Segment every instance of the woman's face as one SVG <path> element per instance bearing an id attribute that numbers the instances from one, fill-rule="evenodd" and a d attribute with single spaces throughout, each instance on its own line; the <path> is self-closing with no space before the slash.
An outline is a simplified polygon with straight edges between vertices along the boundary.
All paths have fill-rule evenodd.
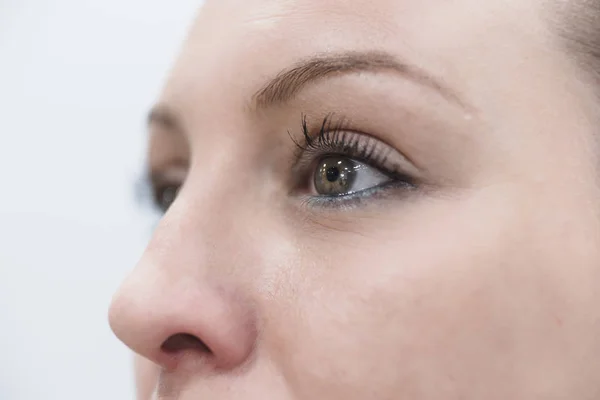
<path id="1" fill-rule="evenodd" d="M 209 0 L 204 6 L 150 120 L 149 161 L 156 197 L 167 210 L 138 266 L 116 295 L 111 310 L 111 324 L 118 337 L 149 362 L 140 360 L 140 399 L 156 385 L 160 399 L 387 400 L 597 399 L 600 394 L 600 197 L 594 132 L 597 128 L 595 97 L 553 34 L 552 12 L 542 0 L 425 0 Z"/>

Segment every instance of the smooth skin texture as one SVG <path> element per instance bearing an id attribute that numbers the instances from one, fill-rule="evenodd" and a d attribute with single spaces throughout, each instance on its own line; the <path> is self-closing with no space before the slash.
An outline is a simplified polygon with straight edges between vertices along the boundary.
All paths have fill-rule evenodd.
<path id="1" fill-rule="evenodd" d="M 138 355 L 139 399 L 159 399 L 386 400 L 596 400 L 600 398 L 600 211 L 597 100 L 582 74 L 559 44 L 547 21 L 548 5 L 540 0 L 345 0 L 208 0 L 204 5 L 150 119 L 149 161 L 155 186 L 184 184 L 157 227 L 142 260 L 114 297 L 109 320 L 116 335 Z M 328 114 L 345 120 L 344 129 L 389 147 L 387 163 L 411 177 L 413 185 L 386 187 L 358 197 L 323 198 L 310 183 L 317 169 L 309 154 L 294 143 L 303 141 L 302 120 L 314 132 Z M 309 79 L 296 76 L 294 90 L 264 89 L 272 80 L 303 67 L 330 66 Z M 370 179 L 379 184 L 381 165 L 370 161 Z"/>

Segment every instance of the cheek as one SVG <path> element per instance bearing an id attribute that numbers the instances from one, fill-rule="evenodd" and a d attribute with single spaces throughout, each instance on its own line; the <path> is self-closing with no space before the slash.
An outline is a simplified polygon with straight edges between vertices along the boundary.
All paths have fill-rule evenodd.
<path id="1" fill-rule="evenodd" d="M 488 387 L 498 387 L 498 381 L 515 382 L 528 374 L 518 368 L 536 370 L 525 360 L 547 360 L 548 350 L 564 344 L 558 334 L 557 315 L 563 311 L 560 276 L 546 273 L 547 259 L 540 259 L 533 243 L 537 238 L 518 200 L 521 196 L 508 196 L 505 190 L 496 192 L 491 189 L 474 194 L 469 198 L 436 200 L 416 205 L 401 216 L 384 221 L 361 221 L 360 234 L 336 231 L 329 241 L 319 238 L 311 247 L 312 259 L 306 261 L 302 279 L 296 279 L 293 299 L 278 304 L 272 321 L 275 341 L 280 343 L 275 357 L 296 389 L 307 397 L 329 396 L 333 398 L 388 398 L 391 393 L 411 397 L 455 394 L 464 391 L 485 395 Z M 511 397 L 511 387 L 507 383 L 504 395 Z"/>

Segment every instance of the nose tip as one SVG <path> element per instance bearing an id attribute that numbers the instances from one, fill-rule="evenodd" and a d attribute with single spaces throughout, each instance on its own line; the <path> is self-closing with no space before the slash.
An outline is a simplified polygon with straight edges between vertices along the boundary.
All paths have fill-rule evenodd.
<path id="1" fill-rule="evenodd" d="M 109 319 L 111 327 L 116 336 L 135 352 L 166 369 L 172 370 L 177 368 L 182 359 L 189 360 L 221 369 L 231 369 L 245 362 L 252 352 L 256 338 L 255 323 L 249 302 L 241 301 L 240 296 L 234 294 L 235 287 L 222 287 L 216 288 L 205 281 L 188 281 L 180 282 L 149 276 L 142 276 L 143 272 L 137 271 L 127 279 L 113 299 L 109 313 Z"/>

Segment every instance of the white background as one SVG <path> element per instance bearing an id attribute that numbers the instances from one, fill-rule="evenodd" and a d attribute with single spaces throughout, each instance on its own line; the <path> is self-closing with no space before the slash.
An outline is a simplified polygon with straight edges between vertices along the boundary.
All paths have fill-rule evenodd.
<path id="1" fill-rule="evenodd" d="M 201 0 L 0 0 L 0 400 L 58 399 L 63 400 L 114 400 L 134 398 L 130 354 L 111 334 L 105 314 L 112 293 L 140 255 L 150 227 L 148 215 L 138 212 L 133 188 L 144 161 L 144 114 L 155 98 Z"/>

